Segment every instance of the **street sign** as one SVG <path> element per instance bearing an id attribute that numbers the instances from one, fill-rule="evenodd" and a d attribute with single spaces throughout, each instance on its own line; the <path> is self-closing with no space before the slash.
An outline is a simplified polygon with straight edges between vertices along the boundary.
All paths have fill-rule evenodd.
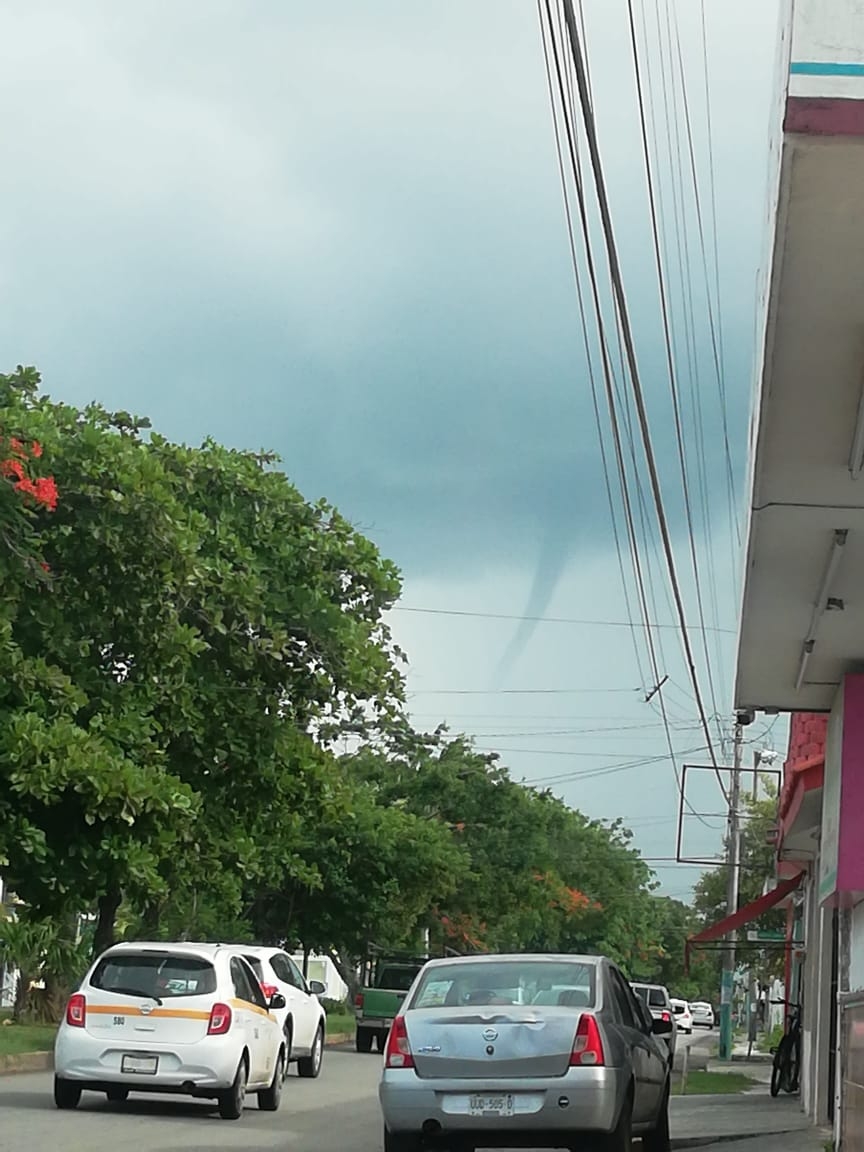
<path id="1" fill-rule="evenodd" d="M 785 931 L 767 930 L 758 930 L 748 930 L 747 935 L 748 942 L 760 942 L 771 943 L 784 942 L 786 938 Z"/>

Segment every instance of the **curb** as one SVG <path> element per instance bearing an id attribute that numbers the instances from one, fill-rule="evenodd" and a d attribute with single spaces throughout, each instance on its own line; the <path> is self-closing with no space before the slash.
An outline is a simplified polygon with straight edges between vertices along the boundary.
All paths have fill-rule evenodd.
<path id="1" fill-rule="evenodd" d="M 26 1073 L 47 1072 L 53 1070 L 53 1052 L 33 1052 L 13 1055 L 0 1055 L 0 1077 Z M 353 1033 L 337 1033 L 326 1037 L 325 1047 L 335 1047 L 346 1044 L 354 1038 Z"/>
<path id="2" fill-rule="evenodd" d="M 761 1133 L 749 1133 L 743 1134 L 739 1133 L 687 1138 L 671 1138 L 670 1147 L 676 1152 L 680 1150 L 710 1147 L 721 1144 L 729 1144 L 771 1136 L 786 1135 L 801 1131 L 800 1127 Z"/>
<path id="3" fill-rule="evenodd" d="M 0 1056 L 0 1076 L 12 1075 L 22 1073 L 32 1073 L 50 1071 L 53 1067 L 53 1052 L 34 1052 Z"/>

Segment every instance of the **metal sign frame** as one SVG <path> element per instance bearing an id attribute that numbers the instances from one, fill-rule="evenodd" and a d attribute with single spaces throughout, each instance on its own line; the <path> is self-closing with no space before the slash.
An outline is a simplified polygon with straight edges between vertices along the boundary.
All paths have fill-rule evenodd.
<path id="1" fill-rule="evenodd" d="M 684 856 L 683 851 L 684 822 L 686 818 L 697 819 L 720 819 L 728 821 L 728 810 L 720 813 L 697 811 L 688 805 L 686 798 L 687 772 L 705 771 L 713 773 L 718 772 L 730 782 L 735 769 L 727 766 L 716 767 L 712 764 L 691 764 L 683 763 L 678 799 L 677 830 L 676 841 L 676 859 L 678 863 L 710 868 L 722 867 L 727 863 L 724 857 L 703 858 Z M 757 770 L 758 776 L 774 776 L 779 781 L 782 775 L 782 769 L 763 768 L 760 764 Z M 754 770 L 749 767 L 738 768 L 739 775 L 750 773 Z M 739 821 L 751 818 L 746 812 L 738 812 Z"/>

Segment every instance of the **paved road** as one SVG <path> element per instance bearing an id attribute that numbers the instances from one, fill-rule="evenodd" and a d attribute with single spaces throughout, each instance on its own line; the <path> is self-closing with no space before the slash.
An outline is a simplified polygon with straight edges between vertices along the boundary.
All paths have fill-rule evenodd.
<path id="1" fill-rule="evenodd" d="M 321 1079 L 316 1082 L 290 1077 L 279 1114 L 259 1113 L 253 1100 L 239 1122 L 222 1122 L 209 1104 L 177 1098 L 137 1096 L 124 1105 L 109 1105 L 102 1096 L 86 1093 L 77 1112 L 57 1112 L 53 1104 L 50 1075 L 23 1075 L 0 1078 L 0 1152 L 219 1152 L 224 1149 L 255 1152 L 381 1152 L 381 1124 L 376 1097 L 381 1058 L 340 1050 L 328 1050 Z M 673 1099 L 673 1136 L 685 1137 L 793 1129 L 807 1124 L 793 1098 L 772 1102 L 769 1109 L 763 1097 L 687 1098 Z M 701 1032 L 692 1039 L 697 1043 L 706 1037 Z"/>
<path id="2" fill-rule="evenodd" d="M 50 1075 L 19 1075 L 0 1079 L 0 1151 L 5 1152 L 215 1152 L 225 1149 L 260 1152 L 381 1152 L 381 1130 L 376 1093 L 381 1061 L 373 1055 L 361 1057 L 350 1051 L 328 1050 L 320 1079 L 313 1081 L 289 1077 L 279 1114 L 259 1113 L 253 1100 L 239 1122 L 222 1121 L 207 1103 L 167 1097 L 134 1096 L 124 1105 L 109 1105 L 103 1096 L 85 1093 L 78 1111 L 61 1113 L 54 1109 Z"/>

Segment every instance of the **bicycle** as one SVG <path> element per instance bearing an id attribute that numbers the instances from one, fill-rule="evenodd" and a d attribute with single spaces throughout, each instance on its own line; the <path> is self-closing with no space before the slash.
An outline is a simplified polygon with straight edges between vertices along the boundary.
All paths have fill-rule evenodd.
<path id="1" fill-rule="evenodd" d="M 779 1044 L 773 1051 L 773 1062 L 770 1091 L 772 1097 L 777 1097 L 781 1090 L 789 1094 L 797 1092 L 799 1088 L 801 1057 L 801 1029 L 800 1006 L 783 1000 L 771 1001 L 775 1005 L 781 1005 L 789 1009 L 785 1032 Z"/>

